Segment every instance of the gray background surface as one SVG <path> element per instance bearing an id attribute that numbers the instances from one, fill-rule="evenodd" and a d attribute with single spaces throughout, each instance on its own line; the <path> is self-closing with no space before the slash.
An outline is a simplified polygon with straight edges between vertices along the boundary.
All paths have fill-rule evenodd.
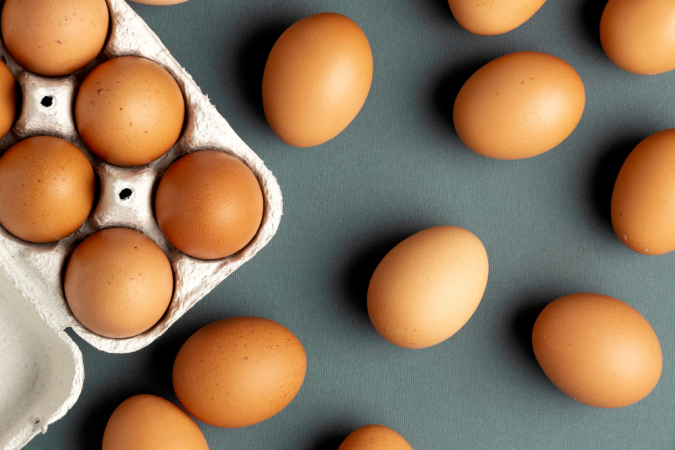
<path id="1" fill-rule="evenodd" d="M 212 449 L 264 449 L 335 450 L 350 431 L 369 423 L 380 423 L 398 430 L 416 450 L 457 449 L 675 449 L 675 379 L 673 360 L 675 345 L 674 254 L 651 258 L 630 251 L 613 235 L 608 206 L 614 179 L 628 152 L 647 135 L 675 124 L 675 72 L 651 77 L 628 74 L 614 66 L 602 52 L 597 32 L 604 0 L 549 0 L 534 17 L 516 30 L 498 37 L 476 37 L 456 24 L 445 0 L 282 0 L 194 0 L 168 8 L 132 4 L 209 97 L 237 133 L 260 155 L 279 180 L 285 202 L 280 230 L 268 246 L 208 295 L 154 344 L 129 356 L 100 353 L 71 333 L 83 352 L 86 374 L 83 392 L 73 410 L 28 444 L 27 449 L 97 449 L 106 423 L 115 406 L 131 395 L 148 392 L 176 401 L 171 384 L 172 361 L 183 342 L 201 326 L 222 318 L 240 315 L 264 316 L 284 324 L 298 336 L 308 353 L 308 372 L 297 398 L 277 416 L 254 426 L 229 431 L 199 423 Z M 657 388 L 640 403 L 617 410 L 594 409 L 568 398 L 550 383 L 534 360 L 530 340 L 531 325 L 544 305 L 562 295 L 586 290 L 620 298 L 638 309 L 653 326 L 663 346 L 664 370 Z M 375 67 L 371 91 L 362 111 L 344 132 L 323 146 L 294 150 L 276 138 L 267 125 L 261 107 L 260 84 L 267 52 L 284 29 L 302 17 L 325 10 L 345 14 L 361 26 L 372 45 Z M 446 342 L 424 350 L 403 350 L 382 339 L 370 324 L 364 304 L 368 280 L 379 260 L 398 242 L 423 228 L 444 224 L 463 226 L 478 235 L 487 248 L 491 269 L 483 302 L 465 327 Z M 556 149 L 535 158 L 511 162 L 491 160 L 474 154 L 459 141 L 451 122 L 452 102 L 463 82 L 479 67 L 500 55 L 523 50 L 545 51 L 562 58 L 576 68 L 586 85 L 587 101 L 584 116 L 574 133 Z"/>

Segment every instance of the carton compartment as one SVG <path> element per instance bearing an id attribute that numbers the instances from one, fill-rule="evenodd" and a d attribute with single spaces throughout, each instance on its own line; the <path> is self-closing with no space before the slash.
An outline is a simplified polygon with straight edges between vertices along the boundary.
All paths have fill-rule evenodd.
<path id="1" fill-rule="evenodd" d="M 82 357 L 78 349 L 63 332 L 52 329 L 4 275 L 0 273 L 0 384 L 0 448 L 11 448 L 22 445 L 48 425 L 64 415 L 74 402 L 82 389 L 83 375 Z"/>

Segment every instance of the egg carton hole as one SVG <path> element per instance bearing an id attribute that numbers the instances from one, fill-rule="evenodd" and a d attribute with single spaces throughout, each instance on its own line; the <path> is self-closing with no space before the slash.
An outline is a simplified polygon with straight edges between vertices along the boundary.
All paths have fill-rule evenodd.
<path id="1" fill-rule="evenodd" d="M 133 191 L 127 187 L 119 192 L 119 196 L 120 200 L 125 201 L 129 200 L 132 196 L 133 195 Z"/>

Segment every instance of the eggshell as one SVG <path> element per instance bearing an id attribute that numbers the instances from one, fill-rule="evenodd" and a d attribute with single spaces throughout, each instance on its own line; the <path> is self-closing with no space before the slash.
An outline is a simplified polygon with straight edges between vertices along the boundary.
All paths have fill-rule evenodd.
<path id="1" fill-rule="evenodd" d="M 659 255 L 675 250 L 675 176 L 675 129 L 667 129 L 656 133 L 643 140 L 629 155 L 622 166 L 614 186 L 611 203 L 611 217 L 615 233 L 623 243 L 634 251 L 647 255 Z"/>
<path id="2" fill-rule="evenodd" d="M 82 139 L 92 152 L 107 162 L 122 166 L 137 166 L 150 163 L 164 154 L 176 143 L 182 131 L 185 113 L 184 99 L 178 84 L 168 71 L 156 63 L 144 58 L 132 56 L 125 56 L 109 60 L 98 66 L 85 78 L 77 94 L 74 114 L 78 131 Z"/>
<path id="3" fill-rule="evenodd" d="M 514 29 L 521 25 L 533 16 L 545 2 L 545 0 L 493 0 L 489 1 L 463 0 L 448 0 L 449 5 L 456 20 L 462 27 L 471 32 L 480 35 L 496 35 L 505 33 Z"/>
<path id="4" fill-rule="evenodd" d="M 638 74 L 647 75 L 663 73 L 675 69 L 675 33 L 673 33 L 673 23 L 675 23 L 675 3 L 671 0 L 609 0 L 603 12 L 600 24 L 600 37 L 602 46 L 609 59 L 622 69 Z"/>
<path id="5" fill-rule="evenodd" d="M 200 429 L 190 416 L 173 403 L 158 396 L 144 394 L 131 397 L 120 404 L 115 410 L 108 421 L 103 436 L 102 450 L 208 450 L 208 445 Z"/>
<path id="6" fill-rule="evenodd" d="M 159 227 L 172 245 L 182 252 L 194 257 L 205 259 L 219 259 L 235 253 L 245 247 L 255 236 L 260 226 L 263 213 L 263 197 L 260 185 L 256 177 L 247 166 L 235 157 L 219 151 L 200 151 L 186 155 L 170 166 L 160 181 L 155 198 L 155 210 Z"/>
<path id="7" fill-rule="evenodd" d="M 414 349 L 428 347 L 442 342 L 457 332 L 471 317 L 481 301 L 488 280 L 488 257 L 482 242 L 472 233 L 462 228 L 449 226 L 438 226 L 421 231 L 402 241 L 384 257 L 373 274 L 368 288 L 367 299 L 368 313 L 375 328 L 386 340 L 401 347 Z"/>
<path id="8" fill-rule="evenodd" d="M 17 86 L 13 75 L 5 63 L 0 60 L 0 138 L 4 137 L 9 131 L 13 125 L 16 115 L 16 94 Z"/>
<path id="9" fill-rule="evenodd" d="M 662 354 L 658 338 L 647 320 L 637 311 L 626 303 L 611 297 L 598 294 L 583 293 L 564 296 L 548 304 L 537 318 L 532 331 L 532 344 L 537 360 L 550 380 L 567 395 L 587 405 L 605 408 L 616 408 L 633 404 L 648 395 L 656 385 L 662 372 Z"/>
<path id="10" fill-rule="evenodd" d="M 585 92 L 582 80 L 574 69 L 564 61 L 552 55 L 536 52 L 519 52 L 503 56 L 488 63 L 472 75 L 462 87 L 454 103 L 453 118 L 458 137 L 474 152 L 491 158 L 511 160 L 532 157 L 548 151 L 559 144 L 571 134 L 581 119 L 585 104 Z"/>
<path id="11" fill-rule="evenodd" d="M 321 144 L 335 137 L 351 123 L 362 107 L 368 95 L 373 75 L 373 61 L 371 49 L 367 39 L 360 27 L 349 18 L 335 13 L 321 13 L 306 17 L 290 26 L 277 40 L 268 57 L 263 76 L 262 89 L 263 105 L 268 124 L 281 140 L 295 147 L 308 147 Z"/>
<path id="12" fill-rule="evenodd" d="M 48 136 L 37 136 L 20 141 L 7 150 L 0 158 L 0 223 L 9 232 L 23 240 L 36 243 L 46 243 L 62 239 L 79 229 L 90 213 L 94 202 L 95 188 L 94 172 L 88 160 L 80 150 L 69 142 L 59 138 Z"/>
<path id="13" fill-rule="evenodd" d="M 60 76 L 69 74 L 82 68 L 94 60 L 102 50 L 108 34 L 109 14 L 105 0 L 5 0 L 0 21 L 3 40 L 10 53 L 19 64 L 36 73 L 48 76 Z"/>
<path id="14" fill-rule="evenodd" d="M 173 383 L 175 392 L 182 405 L 196 418 L 210 425 L 227 428 L 234 428 L 252 425 L 270 418 L 288 405 L 299 391 L 306 372 L 306 355 L 300 341 L 285 327 L 271 320 L 255 317 L 237 317 L 216 321 L 200 329 L 187 340 L 178 353 L 173 367 Z"/>
<path id="15" fill-rule="evenodd" d="M 413 450 L 409 443 L 399 434 L 395 431 L 387 427 L 380 425 L 374 424 L 361 427 L 353 432 L 343 441 L 338 450 Z"/>
<path id="16" fill-rule="evenodd" d="M 101 335 L 114 338 L 123 338 L 137 335 L 149 329 L 164 315 L 173 294 L 173 273 L 166 254 L 155 242 L 143 234 L 126 228 L 110 228 L 92 234 L 77 246 L 66 265 L 64 280 L 65 298 L 74 316 L 88 329 Z"/>

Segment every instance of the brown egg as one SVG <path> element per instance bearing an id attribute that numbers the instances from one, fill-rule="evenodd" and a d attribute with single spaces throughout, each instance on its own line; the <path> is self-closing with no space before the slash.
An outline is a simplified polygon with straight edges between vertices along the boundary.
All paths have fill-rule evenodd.
<path id="1" fill-rule="evenodd" d="M 160 320 L 169 305 L 173 291 L 173 273 L 167 257 L 160 247 L 151 239 L 139 232 L 123 228 L 111 228 L 94 233 L 77 246 L 67 263 L 64 280 L 65 297 L 74 316 L 88 329 L 103 336 L 114 338 L 124 338 L 137 335 L 147 330 Z"/>
<path id="2" fill-rule="evenodd" d="M 120 404 L 115 410 L 109 419 L 103 435 L 102 450 L 208 450 L 208 445 L 201 431 L 193 419 L 180 408 L 171 402 L 160 397 L 145 394 L 131 397 Z"/>
<path id="3" fill-rule="evenodd" d="M 261 188 L 256 177 L 244 163 L 229 154 L 216 151 L 199 151 L 185 156 L 176 161 L 165 173 L 159 183 L 155 199 L 155 211 L 158 223 L 166 238 L 180 251 L 196 258 L 209 259 L 219 259 L 235 253 L 243 248 L 252 240 L 260 226 L 263 213 L 263 197 Z"/>
<path id="4" fill-rule="evenodd" d="M 480 35 L 496 35 L 505 33 L 514 29 L 523 24 L 537 12 L 545 2 L 545 0 L 496 0 L 479 2 L 474 0 L 448 0 L 449 5 L 456 20 L 462 27 L 471 32 Z"/>
<path id="5" fill-rule="evenodd" d="M 59 138 L 47 136 L 39 136 L 26 139 L 15 144 L 0 157 L 0 224 L 13 235 L 27 241 L 37 243 L 47 243 L 62 239 L 76 231 L 84 223 L 92 209 L 95 192 L 95 183 L 94 172 L 88 160 L 80 150 L 71 143 Z"/>
<path id="6" fill-rule="evenodd" d="M 268 57 L 263 76 L 262 89 L 263 106 L 268 123 L 277 136 L 288 144 L 297 147 L 308 147 L 321 144 L 335 137 L 351 123 L 365 102 L 370 88 L 373 74 L 373 61 L 371 49 L 367 39 L 360 27 L 349 18 L 335 13 L 321 13 L 305 17 L 288 28 L 277 40 Z"/>
<path id="7" fill-rule="evenodd" d="M 303 382 L 306 371 L 306 357 L 304 349 L 299 340 L 285 327 L 271 320 L 255 317 L 237 317 L 216 321 L 200 329 L 187 340 L 178 353 L 173 367 L 173 386 L 179 401 L 194 417 L 210 425 L 227 428 L 234 428 L 252 425 L 272 417 L 288 405 L 298 392 Z"/>
<path id="8" fill-rule="evenodd" d="M 535 355 L 544 372 L 555 385 L 570 397 L 588 405 L 605 408 L 623 407 L 639 401 L 651 392 L 659 380 L 662 369 L 662 355 L 659 341 L 651 326 L 641 314 L 626 303 L 611 297 L 598 294 L 583 293 L 564 296 L 552 302 L 540 313 L 533 327 L 532 342 Z"/>
<path id="9" fill-rule="evenodd" d="M 559 144 L 571 134 L 581 119 L 585 103 L 585 92 L 582 80 L 574 69 L 564 61 L 554 56 L 537 52 L 520 52 L 503 56 L 488 63 L 472 75 L 461 88 L 454 105 L 453 118 L 457 133 L 462 141 L 474 152 L 491 158 L 511 160 L 532 157 L 548 151 Z"/>
<path id="10" fill-rule="evenodd" d="M 0 138 L 4 137 L 9 131 L 13 125 L 16 115 L 16 82 L 11 72 L 5 63 L 0 60 Z"/>
<path id="11" fill-rule="evenodd" d="M 663 73 L 675 69 L 675 34 L 672 30 L 675 19 L 675 3 L 671 0 L 609 0 L 606 5 L 600 23 L 600 37 L 602 46 L 609 59 L 622 69 L 638 74 L 647 75 Z"/>
<path id="12" fill-rule="evenodd" d="M 81 137 L 91 151 L 107 162 L 121 166 L 137 166 L 150 163 L 164 154 L 175 144 L 181 133 L 184 121 L 185 107 L 183 96 L 178 84 L 168 71 L 156 63 L 140 57 L 127 56 L 111 59 L 96 67 L 86 78 L 80 88 L 75 101 L 75 121 Z"/>
<path id="13" fill-rule="evenodd" d="M 449 226 L 437 226 L 419 232 L 401 242 L 385 256 L 376 269 L 370 281 L 367 296 L 368 313 L 375 328 L 386 340 L 401 347 L 414 349 L 428 347 L 444 341 L 461 329 L 477 309 L 486 287 L 488 276 L 488 258 L 484 246 L 474 234 L 462 228 Z"/>
<path id="14" fill-rule="evenodd" d="M 7 48 L 16 61 L 25 68 L 39 74 L 49 76 L 60 76 L 69 74 L 82 68 L 94 60 L 102 50 L 107 37 L 109 22 L 109 13 L 105 0 L 5 0 L 1 20 L 2 37 Z"/>
<path id="15" fill-rule="evenodd" d="M 623 243 L 634 251 L 648 255 L 659 255 L 675 250 L 675 176 L 675 129 L 668 129 L 656 133 L 643 140 L 630 154 L 623 164 L 614 186 L 611 203 L 611 214 L 614 231 Z"/>
<path id="16" fill-rule="evenodd" d="M 409 443 L 399 434 L 395 431 L 387 427 L 380 425 L 374 424 L 361 427 L 353 432 L 343 441 L 338 450 L 413 450 Z"/>

